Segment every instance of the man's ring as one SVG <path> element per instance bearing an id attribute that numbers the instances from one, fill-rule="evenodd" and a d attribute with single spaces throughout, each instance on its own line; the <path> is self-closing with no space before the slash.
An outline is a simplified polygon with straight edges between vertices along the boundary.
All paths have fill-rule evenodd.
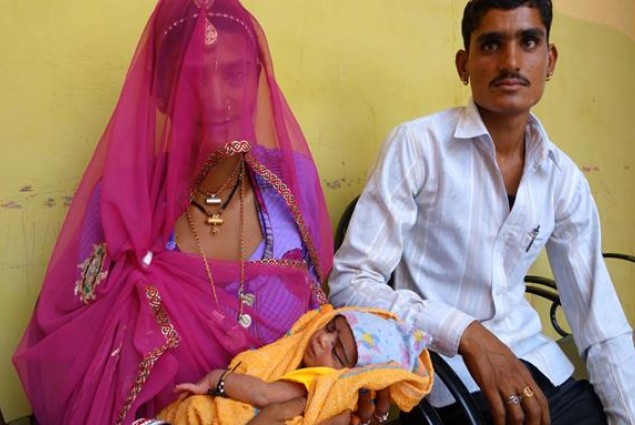
<path id="1" fill-rule="evenodd" d="M 507 404 L 520 404 L 521 400 L 522 400 L 522 396 L 517 395 L 513 394 L 515 395 L 510 395 L 507 399 Z"/>
<path id="2" fill-rule="evenodd" d="M 528 398 L 533 397 L 534 394 L 530 386 L 525 386 L 523 390 L 523 395 Z"/>
<path id="3" fill-rule="evenodd" d="M 382 424 L 388 420 L 389 414 L 391 412 L 387 412 L 385 413 L 380 415 L 376 413 L 374 415 L 377 420 L 380 424 Z"/>
<path id="4" fill-rule="evenodd" d="M 361 425 L 370 425 L 371 421 L 371 419 L 369 419 L 365 422 L 361 423 Z"/>

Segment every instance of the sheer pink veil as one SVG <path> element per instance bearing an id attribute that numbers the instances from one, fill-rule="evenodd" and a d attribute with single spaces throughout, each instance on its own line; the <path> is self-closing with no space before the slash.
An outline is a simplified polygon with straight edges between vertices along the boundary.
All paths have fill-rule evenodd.
<path id="1" fill-rule="evenodd" d="M 99 371 L 95 371 L 95 399 L 73 394 L 73 386 L 86 374 L 76 363 L 96 350 L 102 336 L 82 338 L 100 321 L 127 322 L 119 317 L 141 309 L 122 285 L 141 281 L 140 287 L 153 284 L 152 279 L 161 280 L 147 265 L 164 251 L 176 220 L 185 211 L 192 186 L 201 172 L 220 157 L 241 153 L 247 154 L 249 164 L 260 169 L 285 198 L 296 220 L 312 266 L 322 284 L 331 267 L 333 250 L 331 228 L 317 171 L 305 139 L 276 81 L 264 33 L 253 16 L 236 0 L 160 0 L 147 24 L 134 55 L 117 105 L 80 183 L 53 252 L 33 318 L 15 354 L 14 361 L 34 410 L 45 424 L 62 418 L 56 410 L 65 409 L 67 423 L 75 423 L 68 412 L 88 409 L 83 404 L 93 404 L 90 418 L 112 418 L 111 408 L 122 395 L 105 391 L 98 397 L 100 387 L 115 384 L 99 381 Z M 116 328 L 111 331 L 115 338 L 126 330 Z M 94 407 L 94 403 L 104 403 L 103 413 Z"/>
<path id="2" fill-rule="evenodd" d="M 228 142 L 244 140 L 269 151 L 251 149 L 254 156 L 278 174 L 296 200 L 319 256 L 323 274 L 329 267 L 332 255 L 329 220 L 317 174 L 307 143 L 275 79 L 264 33 L 253 16 L 237 1 L 217 0 L 207 9 L 193 0 L 165 0 L 159 2 L 144 31 L 132 61 L 119 101 L 80 184 L 51 258 L 49 273 L 60 265 L 73 276 L 75 271 L 67 268 L 79 258 L 79 236 L 84 225 L 89 202 L 98 185 L 101 192 L 101 213 L 110 259 L 115 260 L 125 252 L 140 261 L 147 252 L 161 249 L 176 220 L 184 211 L 192 184 L 205 161 Z M 218 39 L 216 48 L 222 46 L 224 33 L 244 39 L 244 29 L 248 35 L 245 49 L 254 49 L 254 62 L 244 60 L 244 50 L 236 53 L 238 42 L 231 40 L 226 52 L 218 53 L 215 63 L 223 63 L 221 55 L 241 57 L 243 63 L 229 64 L 223 71 L 230 84 L 238 85 L 241 91 L 224 97 L 239 97 L 240 102 L 212 99 L 218 97 L 204 73 L 206 56 L 205 33 L 208 20 L 214 25 Z M 209 138 L 207 143 L 200 143 L 202 129 L 201 118 L 206 103 L 224 102 L 225 113 L 233 115 L 219 119 L 234 120 L 226 126 L 224 138 Z M 211 111 L 213 121 L 219 117 L 218 109 Z M 193 85 L 204 85 L 204 91 Z M 217 93 L 232 89 L 220 88 Z M 247 85 L 243 82 L 255 76 Z"/>

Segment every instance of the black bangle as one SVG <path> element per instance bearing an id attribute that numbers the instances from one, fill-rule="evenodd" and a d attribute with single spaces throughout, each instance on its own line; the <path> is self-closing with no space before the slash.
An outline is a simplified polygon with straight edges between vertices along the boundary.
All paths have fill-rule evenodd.
<path id="1" fill-rule="evenodd" d="M 218 397 L 227 397 L 225 390 L 225 380 L 228 375 L 236 370 L 236 368 L 242 363 L 240 362 L 234 366 L 231 370 L 228 368 L 222 373 L 215 388 L 208 390 L 207 394 L 211 396 Z"/>

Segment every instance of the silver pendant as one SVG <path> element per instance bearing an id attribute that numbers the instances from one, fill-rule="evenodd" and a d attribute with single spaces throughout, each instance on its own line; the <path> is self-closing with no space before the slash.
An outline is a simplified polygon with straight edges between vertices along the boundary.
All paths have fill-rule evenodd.
<path id="1" fill-rule="evenodd" d="M 207 197 L 206 196 L 205 203 L 207 205 L 213 205 L 217 206 L 221 204 L 223 200 L 216 195 L 211 195 Z"/>
<path id="2" fill-rule="evenodd" d="M 248 293 L 241 293 L 240 298 L 242 303 L 250 307 L 252 307 L 256 300 L 256 296 L 254 294 Z"/>
<path id="3" fill-rule="evenodd" d="M 238 318 L 238 321 L 243 328 L 248 328 L 250 327 L 252 323 L 252 319 L 250 315 L 248 314 L 240 314 Z"/>

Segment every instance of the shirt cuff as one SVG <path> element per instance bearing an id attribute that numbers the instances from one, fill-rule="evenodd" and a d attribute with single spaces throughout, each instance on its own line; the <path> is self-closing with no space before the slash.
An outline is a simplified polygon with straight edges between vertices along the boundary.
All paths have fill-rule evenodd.
<path id="1" fill-rule="evenodd" d="M 635 351 L 631 332 L 607 340 L 601 343 L 592 345 L 588 351 L 587 364 L 587 369 L 589 373 L 589 379 L 602 403 L 610 425 L 622 425 L 635 423 Z"/>
<path id="2" fill-rule="evenodd" d="M 458 349 L 461 338 L 465 330 L 470 324 L 476 320 L 474 317 L 467 314 L 442 303 L 430 302 L 425 307 L 419 325 L 431 335 L 433 339 L 432 343 L 430 347 L 433 351 L 452 357 L 458 354 Z"/>

